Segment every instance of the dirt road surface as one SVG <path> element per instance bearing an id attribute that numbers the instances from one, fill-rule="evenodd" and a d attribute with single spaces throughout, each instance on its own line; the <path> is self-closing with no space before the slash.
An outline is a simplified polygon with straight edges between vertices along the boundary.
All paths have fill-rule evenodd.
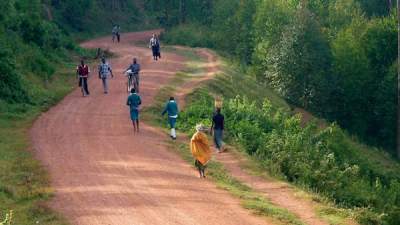
<path id="1" fill-rule="evenodd" d="M 133 57 L 138 57 L 143 69 L 141 76 L 141 93 L 144 105 L 150 105 L 157 91 L 171 79 L 177 71 L 183 68 L 185 59 L 175 54 L 163 54 L 162 60 L 158 62 L 152 61 L 150 49 L 132 46 L 133 41 L 148 40 L 154 31 L 123 34 L 121 43 L 113 44 L 110 37 L 95 39 L 81 45 L 90 48 L 107 48 L 118 56 L 110 60 L 116 77 L 110 81 L 110 91 L 108 95 L 103 94 L 101 82 L 97 77 L 96 70 L 92 68 L 92 76 L 89 82 L 90 96 L 83 99 L 79 89 L 75 90 L 56 106 L 41 116 L 35 123 L 31 131 L 31 138 L 35 155 L 49 171 L 52 186 L 55 190 L 55 197 L 49 205 L 63 215 L 74 225 L 140 225 L 144 224 L 157 225 L 193 224 L 222 225 L 271 224 L 264 219 L 253 215 L 241 207 L 239 201 L 224 191 L 217 189 L 212 182 L 198 178 L 194 169 L 166 147 L 164 141 L 169 137 L 161 131 L 145 124 L 141 124 L 141 133 L 135 136 L 132 129 L 126 102 L 127 95 L 125 86 L 126 78 L 121 74 L 131 62 Z"/>

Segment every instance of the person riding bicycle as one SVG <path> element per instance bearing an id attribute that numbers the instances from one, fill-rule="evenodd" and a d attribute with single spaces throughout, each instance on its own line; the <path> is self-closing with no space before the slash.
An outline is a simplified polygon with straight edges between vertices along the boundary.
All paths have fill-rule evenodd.
<path id="1" fill-rule="evenodd" d="M 133 58 L 133 64 L 132 64 L 126 69 L 125 74 L 126 72 L 129 77 L 130 75 L 129 79 L 131 82 L 135 82 L 135 88 L 137 93 L 139 93 L 139 73 L 141 69 L 140 66 L 141 65 L 137 63 L 137 59 L 135 58 Z"/>
<path id="2" fill-rule="evenodd" d="M 85 64 L 83 59 L 82 58 L 80 65 L 77 66 L 76 71 L 78 76 L 79 82 L 79 87 L 83 88 L 82 89 L 83 96 L 87 96 L 90 94 L 88 88 L 88 77 L 90 73 L 90 69 L 89 69 L 88 65 Z"/>

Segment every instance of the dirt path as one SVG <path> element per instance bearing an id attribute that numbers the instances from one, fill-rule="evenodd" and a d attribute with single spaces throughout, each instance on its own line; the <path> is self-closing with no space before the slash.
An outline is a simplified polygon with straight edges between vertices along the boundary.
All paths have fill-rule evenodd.
<path id="1" fill-rule="evenodd" d="M 212 182 L 197 178 L 197 173 L 177 155 L 168 150 L 164 143 L 167 135 L 145 124 L 141 125 L 141 133 L 134 137 L 126 104 L 125 77 L 120 74 L 128 66 L 134 56 L 138 57 L 142 65 L 141 88 L 144 105 L 150 105 L 161 86 L 167 84 L 184 65 L 184 59 L 174 54 L 164 54 L 160 62 L 152 62 L 149 49 L 132 46 L 130 43 L 141 40 L 147 40 L 154 31 L 122 34 L 122 43 L 113 45 L 110 37 L 102 38 L 83 43 L 84 47 L 95 48 L 99 47 L 108 48 L 118 56 L 111 60 L 116 78 L 110 81 L 110 94 L 104 96 L 100 82 L 96 77 L 96 71 L 92 71 L 92 77 L 89 82 L 91 97 L 82 98 L 79 89 L 69 95 L 58 105 L 42 115 L 35 123 L 31 131 L 31 138 L 36 155 L 48 169 L 55 192 L 55 197 L 50 204 L 52 208 L 61 213 L 74 225 L 139 225 L 143 224 L 158 225 L 192 224 L 223 225 L 236 224 L 240 225 L 251 224 L 272 224 L 261 218 L 257 217 L 241 207 L 239 201 L 222 190 L 217 189 Z"/>
<path id="2" fill-rule="evenodd" d="M 267 197 L 270 201 L 276 205 L 287 209 L 298 217 L 299 219 L 307 224 L 314 225 L 328 225 L 330 224 L 317 216 L 314 204 L 310 201 L 296 196 L 294 190 L 286 183 L 251 175 L 240 166 L 245 164 L 244 159 L 239 159 L 235 154 L 228 152 L 223 154 L 220 154 L 216 157 L 219 162 L 223 163 L 225 167 L 230 173 L 235 178 L 251 187 L 256 191 Z"/>
<path id="3" fill-rule="evenodd" d="M 216 159 L 223 164 L 233 177 L 251 187 L 251 188 L 267 197 L 270 201 L 276 205 L 289 210 L 290 212 L 294 214 L 302 221 L 311 225 L 328 225 L 329 223 L 319 218 L 316 213 L 315 204 L 309 200 L 302 198 L 296 196 L 294 191 L 288 184 L 274 180 L 252 175 L 243 169 L 241 168 L 247 163 L 245 157 L 238 157 L 238 155 L 231 152 L 225 152 L 222 154 L 218 154 Z M 201 82 L 213 78 L 213 76 L 219 73 L 219 66 L 220 64 L 216 55 L 212 52 L 206 49 L 197 49 L 198 54 L 207 60 L 206 67 L 207 68 L 206 73 L 203 77 L 198 78 L 186 83 L 179 90 L 181 91 L 176 95 L 180 96 L 181 102 L 181 106 L 185 104 L 184 96 L 190 93 L 190 91 L 199 86 Z M 180 138 L 180 141 L 189 141 L 185 138 Z M 355 224 L 350 221 L 349 221 L 350 224 Z"/>

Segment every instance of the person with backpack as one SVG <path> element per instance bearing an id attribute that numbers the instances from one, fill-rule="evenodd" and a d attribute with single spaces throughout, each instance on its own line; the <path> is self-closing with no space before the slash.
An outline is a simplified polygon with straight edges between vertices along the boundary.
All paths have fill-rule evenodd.
<path id="1" fill-rule="evenodd" d="M 99 79 L 102 79 L 103 87 L 105 95 L 106 94 L 108 94 L 108 78 L 110 74 L 113 79 L 114 76 L 112 70 L 109 64 L 107 63 L 105 58 L 103 57 L 101 60 L 101 62 L 98 68 L 98 71 Z"/>
<path id="2" fill-rule="evenodd" d="M 158 40 L 155 34 L 154 33 L 151 39 L 150 38 L 149 48 L 153 49 L 152 50 L 153 60 L 156 60 L 154 61 L 158 60 L 157 51 L 157 45 L 159 46 Z"/>
<path id="3" fill-rule="evenodd" d="M 76 71 L 79 81 L 79 87 L 81 87 L 83 96 L 87 96 L 90 95 L 88 87 L 88 79 L 90 72 L 89 66 L 85 64 L 83 59 L 82 59 L 80 64 L 77 66 Z"/>
<path id="4" fill-rule="evenodd" d="M 217 149 L 218 154 L 219 153 L 223 152 L 223 141 L 224 121 L 224 117 L 221 112 L 221 108 L 218 107 L 212 119 L 211 134 L 214 138 L 214 142 Z"/>
<path id="5" fill-rule="evenodd" d="M 141 104 L 141 97 L 137 94 L 135 89 L 133 88 L 131 89 L 131 93 L 129 96 L 127 100 L 127 104 L 130 108 L 130 118 L 131 118 L 134 130 L 134 133 L 139 132 L 139 107 Z"/>
<path id="6" fill-rule="evenodd" d="M 139 77 L 139 73 L 141 69 L 139 62 L 138 64 L 136 58 L 133 58 L 133 63 L 126 69 L 125 73 L 126 73 L 130 76 L 131 76 L 129 80 L 133 82 L 135 82 L 134 86 L 138 94 L 139 92 L 139 81 L 140 81 Z"/>
<path id="7" fill-rule="evenodd" d="M 178 111 L 178 106 L 174 98 L 175 97 L 170 97 L 169 101 L 167 103 L 163 112 L 162 111 L 162 115 L 168 114 L 168 122 L 170 126 L 171 131 L 170 136 L 173 140 L 176 140 L 176 132 L 175 127 L 178 116 L 179 110 Z"/>

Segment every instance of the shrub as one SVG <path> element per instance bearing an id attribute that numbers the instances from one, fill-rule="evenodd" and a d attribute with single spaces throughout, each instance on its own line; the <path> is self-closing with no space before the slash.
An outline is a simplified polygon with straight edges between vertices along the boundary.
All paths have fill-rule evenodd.
<path id="1" fill-rule="evenodd" d="M 169 44 L 184 45 L 192 47 L 207 47 L 211 48 L 214 47 L 211 37 L 211 33 L 207 29 L 206 27 L 200 25 L 192 24 L 182 25 L 172 28 L 162 35 L 162 39 Z"/>
<path id="2" fill-rule="evenodd" d="M 27 101 L 27 95 L 25 91 L 22 86 L 21 81 L 22 83 L 20 76 L 16 72 L 15 59 L 10 48 L 4 39 L 0 39 L 0 99 L 9 102 L 23 102 Z"/>
<path id="3" fill-rule="evenodd" d="M 226 133 L 248 153 L 253 156 L 271 173 L 285 178 L 289 181 L 308 188 L 322 194 L 343 207 L 359 209 L 358 219 L 363 224 L 397 224 L 400 204 L 400 180 L 399 176 L 383 170 L 363 155 L 361 147 L 354 144 L 337 125 L 333 124 L 320 131 L 314 123 L 302 127 L 300 117 L 296 115 L 291 115 L 275 107 L 267 100 L 260 104 L 245 97 L 238 97 L 225 101 L 223 112 L 226 118 Z M 191 124 L 183 129 L 190 129 L 196 122 L 208 120 L 210 122 L 213 106 L 213 98 L 204 90 L 193 95 L 194 103 L 182 113 L 181 124 Z"/>

